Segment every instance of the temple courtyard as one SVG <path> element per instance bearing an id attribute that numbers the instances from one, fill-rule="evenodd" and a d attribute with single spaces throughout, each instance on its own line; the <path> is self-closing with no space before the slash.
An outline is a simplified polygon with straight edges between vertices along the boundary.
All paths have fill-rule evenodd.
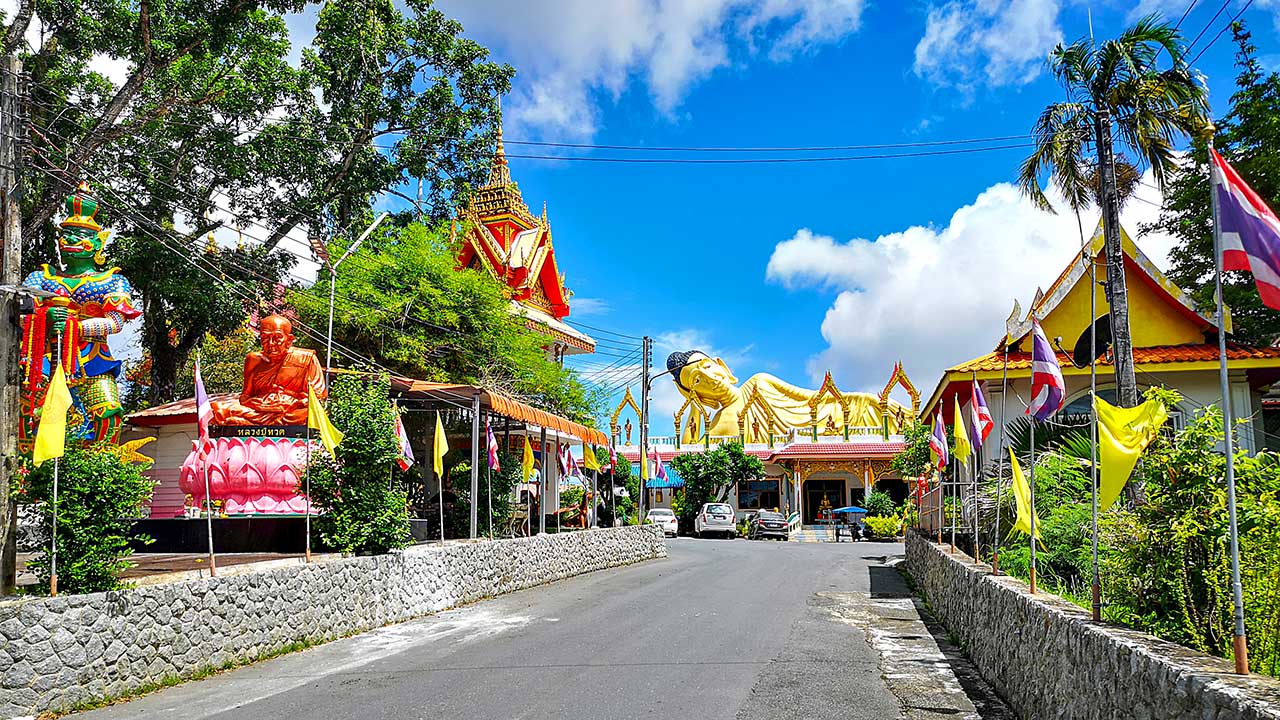
<path id="1" fill-rule="evenodd" d="M 904 553 L 901 543 L 815 544 L 678 539 L 668 542 L 670 557 L 545 585 L 273 659 L 78 716 L 94 719 L 156 717 L 264 719 L 445 717 L 600 718 L 672 717 L 713 718 L 1012 718 L 935 626 L 928 627 L 897 565 Z"/>

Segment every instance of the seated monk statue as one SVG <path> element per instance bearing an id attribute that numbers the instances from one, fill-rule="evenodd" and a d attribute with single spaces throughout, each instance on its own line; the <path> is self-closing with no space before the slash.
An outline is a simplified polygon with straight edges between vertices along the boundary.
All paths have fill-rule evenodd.
<path id="1" fill-rule="evenodd" d="M 308 387 L 314 388 L 317 399 L 325 399 L 327 390 L 323 371 L 314 350 L 294 348 L 291 322 L 283 316 L 273 315 L 261 320 L 259 336 L 263 351 L 249 354 L 245 359 L 243 391 L 236 401 L 212 402 L 213 425 L 262 426 L 305 425 L 308 417 Z"/>

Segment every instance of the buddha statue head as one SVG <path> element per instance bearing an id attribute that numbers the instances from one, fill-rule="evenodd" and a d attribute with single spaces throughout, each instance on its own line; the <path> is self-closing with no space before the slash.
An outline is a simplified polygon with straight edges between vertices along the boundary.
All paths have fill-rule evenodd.
<path id="1" fill-rule="evenodd" d="M 287 356 L 293 345 L 294 339 L 292 332 L 292 325 L 289 319 L 280 315 L 271 315 L 261 320 L 259 335 L 263 355 L 273 362 L 278 362 Z"/>
<path id="2" fill-rule="evenodd" d="M 667 360 L 667 366 L 677 386 L 686 397 L 696 395 L 705 406 L 717 408 L 726 406 L 738 397 L 737 379 L 721 358 L 711 357 L 699 350 L 672 353 Z"/>

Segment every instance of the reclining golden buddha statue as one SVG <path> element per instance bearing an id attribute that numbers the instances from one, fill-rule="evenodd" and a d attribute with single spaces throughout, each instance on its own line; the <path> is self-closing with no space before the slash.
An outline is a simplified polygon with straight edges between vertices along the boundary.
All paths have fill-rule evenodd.
<path id="1" fill-rule="evenodd" d="M 821 389 L 815 391 L 795 386 L 767 373 L 753 375 L 739 387 L 737 379 L 721 358 L 711 358 L 701 350 L 672 353 L 667 360 L 667 366 L 678 389 L 686 399 L 701 406 L 710 415 L 705 430 L 697 417 L 691 417 L 679 431 L 683 442 L 700 442 L 708 431 L 711 437 L 745 437 L 747 442 L 767 442 L 769 433 L 782 434 L 794 429 L 808 430 L 816 426 L 819 434 L 833 435 L 842 434 L 847 427 L 867 435 L 869 431 L 897 434 L 914 418 L 914 411 L 887 397 L 887 390 L 883 396 L 858 392 L 848 393 L 838 391 L 828 375 Z"/>

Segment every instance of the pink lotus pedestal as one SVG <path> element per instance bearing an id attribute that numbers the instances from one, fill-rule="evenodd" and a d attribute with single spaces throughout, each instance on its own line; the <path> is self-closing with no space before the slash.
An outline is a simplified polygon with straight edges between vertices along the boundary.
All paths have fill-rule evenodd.
<path id="1" fill-rule="evenodd" d="M 181 467 L 179 479 L 179 488 L 191 497 L 197 506 L 203 507 L 205 498 L 204 470 L 207 466 L 210 492 L 213 500 L 222 500 L 225 514 L 302 514 L 308 512 L 309 501 L 300 491 L 307 455 L 307 440 L 300 438 L 241 437 L 216 437 L 206 441 L 204 463 L 200 462 L 195 445 Z"/>

